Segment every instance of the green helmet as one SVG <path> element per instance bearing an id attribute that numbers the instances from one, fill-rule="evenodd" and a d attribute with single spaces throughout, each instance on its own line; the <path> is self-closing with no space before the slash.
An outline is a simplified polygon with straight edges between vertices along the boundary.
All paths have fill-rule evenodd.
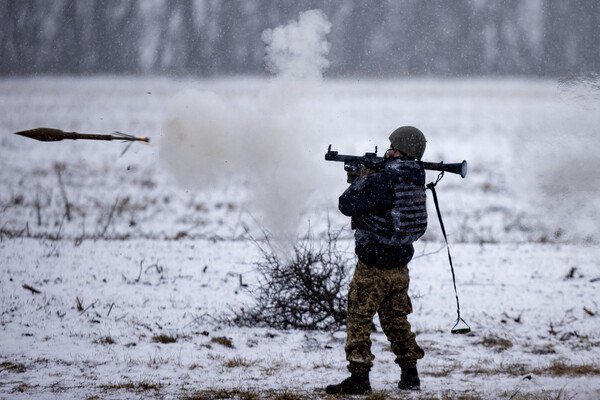
<path id="1" fill-rule="evenodd" d="M 410 126 L 404 126 L 397 129 L 390 135 L 389 139 L 392 146 L 403 153 L 419 160 L 422 158 L 426 147 L 426 140 L 424 134 L 417 128 Z"/>

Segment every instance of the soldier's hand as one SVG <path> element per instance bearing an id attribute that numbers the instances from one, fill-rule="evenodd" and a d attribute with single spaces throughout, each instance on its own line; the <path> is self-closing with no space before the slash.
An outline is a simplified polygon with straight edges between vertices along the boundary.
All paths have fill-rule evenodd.
<path id="1" fill-rule="evenodd" d="M 350 184 L 356 180 L 360 175 L 359 171 L 348 171 L 347 174 L 347 183 L 351 183 Z"/>
<path id="2" fill-rule="evenodd" d="M 375 170 L 370 169 L 365 166 L 362 166 L 359 172 L 359 176 L 364 177 L 365 177 L 375 172 Z"/>

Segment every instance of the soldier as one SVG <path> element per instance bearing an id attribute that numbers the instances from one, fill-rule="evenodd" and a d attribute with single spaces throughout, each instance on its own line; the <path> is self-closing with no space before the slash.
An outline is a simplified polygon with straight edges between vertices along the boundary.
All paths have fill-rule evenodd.
<path id="1" fill-rule="evenodd" d="M 416 341 L 406 316 L 412 312 L 412 304 L 408 295 L 409 281 L 408 263 L 412 258 L 414 251 L 412 243 L 424 234 L 427 226 L 427 220 L 424 167 L 415 160 L 421 160 L 427 143 L 423 134 L 418 128 L 405 126 L 395 130 L 389 137 L 391 144 L 385 155 L 385 163 L 383 169 L 376 171 L 361 171 L 360 177 L 349 173 L 348 178 L 351 185 L 339 198 L 339 209 L 345 215 L 352 217 L 352 226 L 355 231 L 355 253 L 359 259 L 349 288 L 345 351 L 351 376 L 339 384 L 326 386 L 326 394 L 365 394 L 371 391 L 369 373 L 375 358 L 370 349 L 371 345 L 370 334 L 372 330 L 374 314 L 378 313 L 383 331 L 391 344 L 391 348 L 396 356 L 395 361 L 401 368 L 401 375 L 398 387 L 404 390 L 420 390 L 417 362 L 425 353 Z"/>

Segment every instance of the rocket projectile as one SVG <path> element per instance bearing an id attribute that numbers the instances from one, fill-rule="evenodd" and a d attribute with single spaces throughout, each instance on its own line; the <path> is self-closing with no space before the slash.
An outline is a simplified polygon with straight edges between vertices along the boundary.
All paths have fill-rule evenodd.
<path id="1" fill-rule="evenodd" d="M 110 141 L 114 140 L 127 141 L 138 141 L 149 142 L 149 137 L 137 137 L 120 132 L 114 130 L 113 134 L 86 134 L 74 132 L 65 132 L 59 129 L 49 128 L 36 128 L 28 130 L 16 132 L 14 134 L 30 138 L 41 141 L 46 141 L 77 140 L 79 139 L 84 140 L 99 140 Z"/>

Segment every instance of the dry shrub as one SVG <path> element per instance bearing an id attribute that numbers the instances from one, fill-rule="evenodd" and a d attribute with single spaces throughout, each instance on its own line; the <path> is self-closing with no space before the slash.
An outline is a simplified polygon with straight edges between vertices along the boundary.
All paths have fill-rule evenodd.
<path id="1" fill-rule="evenodd" d="M 309 230 L 308 234 L 296 242 L 290 254 L 282 255 L 278 248 L 267 238 L 262 244 L 255 240 L 261 255 L 260 260 L 255 264 L 258 275 L 258 285 L 249 291 L 256 303 L 248 309 L 243 308 L 235 313 L 234 321 L 239 325 L 254 326 L 265 326 L 278 329 L 329 330 L 338 329 L 345 325 L 347 300 L 347 266 L 354 258 L 353 253 L 340 250 L 337 245 L 341 231 L 333 232 L 329 228 L 325 240 L 315 240 Z"/>

